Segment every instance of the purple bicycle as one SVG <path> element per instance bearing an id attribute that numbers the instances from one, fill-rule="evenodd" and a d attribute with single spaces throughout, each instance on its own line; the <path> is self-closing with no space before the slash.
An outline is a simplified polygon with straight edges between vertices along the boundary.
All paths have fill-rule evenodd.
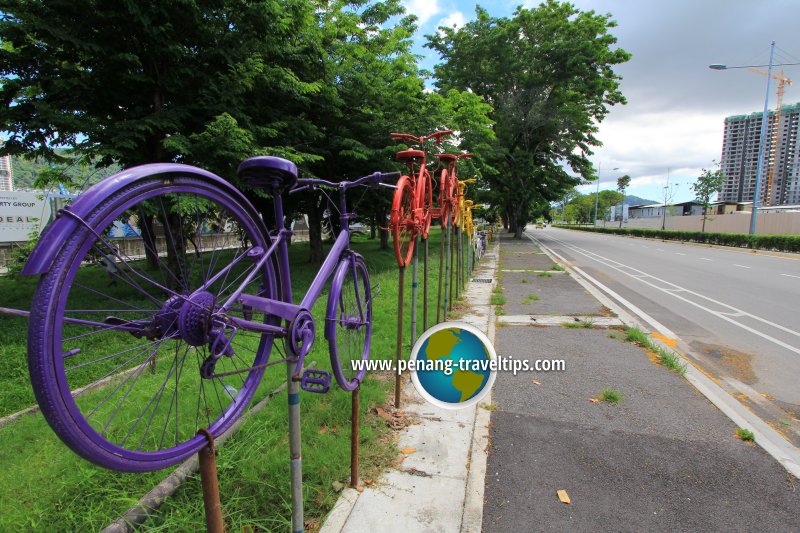
<path id="1" fill-rule="evenodd" d="M 276 157 L 254 157 L 240 163 L 238 177 L 248 186 L 272 195 L 276 231 L 268 231 L 257 210 L 238 189 L 212 173 L 182 164 L 151 164 L 125 170 L 87 189 L 47 227 L 22 272 L 41 276 L 30 314 L 28 359 L 32 386 L 46 420 L 61 439 L 74 451 L 95 464 L 118 471 L 143 472 L 172 466 L 198 451 L 207 441 L 197 430 L 205 428 L 218 437 L 242 414 L 254 394 L 266 367 L 280 362 L 294 365 L 294 377 L 306 391 L 327 392 L 332 374 L 323 370 L 303 370 L 303 361 L 315 342 L 316 325 L 310 311 L 331 278 L 323 332 L 329 344 L 331 371 L 342 389 L 355 390 L 366 370 L 354 370 L 351 361 L 370 357 L 373 291 L 363 257 L 351 250 L 346 190 L 361 185 L 376 186 L 400 173 L 376 173 L 351 182 L 334 183 L 317 179 L 298 179 L 295 164 Z M 341 229 L 327 257 L 300 303 L 293 303 L 287 245 L 292 232 L 285 228 L 281 194 L 320 186 L 338 189 Z M 138 238 L 114 238 L 112 229 L 122 222 L 129 224 Z M 270 362 L 273 347 L 283 357 Z"/>

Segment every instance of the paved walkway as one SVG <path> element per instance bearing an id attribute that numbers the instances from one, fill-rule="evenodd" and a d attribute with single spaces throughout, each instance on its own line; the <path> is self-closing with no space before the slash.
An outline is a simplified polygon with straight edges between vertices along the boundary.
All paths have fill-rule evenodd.
<path id="1" fill-rule="evenodd" d="M 549 531 L 800 531 L 800 482 L 760 447 L 736 438 L 736 425 L 684 378 L 660 365 L 639 346 L 626 342 L 618 328 L 621 319 L 582 287 L 570 273 L 556 270 L 552 259 L 531 242 L 501 239 L 499 250 L 491 250 L 475 277 L 495 279 L 493 284 L 471 283 L 466 295 L 473 311 L 463 319 L 483 329 L 494 342 L 498 355 L 530 360 L 565 360 L 564 372 L 499 373 L 492 392 L 493 412 L 482 408 L 454 411 L 437 409 L 419 398 L 409 382 L 404 389 L 404 410 L 421 420 L 400 432 L 399 448 L 416 448 L 396 469 L 361 493 L 347 488 L 321 530 L 326 533 L 379 530 L 383 533 Z M 488 304 L 492 288 L 499 280 L 507 303 L 494 316 Z M 591 401 L 607 388 L 622 395 L 618 405 Z M 565 490 L 572 503 L 562 503 L 556 493 Z M 586 327 L 562 327 L 560 321 Z"/>
<path id="2" fill-rule="evenodd" d="M 430 404 L 420 397 L 409 380 L 404 380 L 402 411 L 420 421 L 399 432 L 398 448 L 416 450 L 405 457 L 399 470 L 389 471 L 383 479 L 359 492 L 351 488 L 346 488 L 321 529 L 321 533 L 355 533 L 378 530 L 382 533 L 438 532 L 444 533 L 481 532 L 489 411 L 476 406 L 459 410 L 441 409 Z M 472 324 L 493 339 L 493 328 L 490 301 L 493 284 L 472 282 L 465 291 L 465 301 L 470 311 L 458 320 Z M 474 278 L 495 278 L 497 263 L 497 245 L 491 247 L 478 268 L 473 273 Z"/>

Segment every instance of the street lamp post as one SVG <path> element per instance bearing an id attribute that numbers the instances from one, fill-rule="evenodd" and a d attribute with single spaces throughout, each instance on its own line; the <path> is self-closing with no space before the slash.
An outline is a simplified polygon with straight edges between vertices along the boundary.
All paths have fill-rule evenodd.
<path id="1" fill-rule="evenodd" d="M 771 41 L 771 45 L 769 65 L 763 65 L 728 66 L 723 64 L 713 64 L 708 67 L 714 70 L 722 70 L 744 68 L 750 68 L 768 66 L 767 81 L 761 129 L 756 181 L 754 194 L 749 233 L 756 234 L 757 208 L 760 194 L 761 178 L 764 163 L 767 125 L 770 84 L 772 77 L 772 67 L 777 66 L 796 65 L 799 63 L 786 63 L 774 64 L 774 57 L 775 41 Z M 777 123 L 774 127 L 780 127 Z"/>
<path id="2" fill-rule="evenodd" d="M 596 191 L 596 200 L 594 218 L 592 225 L 595 225 L 598 215 L 599 195 L 600 177 L 602 162 L 598 163 L 598 181 Z M 610 170 L 613 171 L 619 170 L 619 167 L 617 167 Z"/>

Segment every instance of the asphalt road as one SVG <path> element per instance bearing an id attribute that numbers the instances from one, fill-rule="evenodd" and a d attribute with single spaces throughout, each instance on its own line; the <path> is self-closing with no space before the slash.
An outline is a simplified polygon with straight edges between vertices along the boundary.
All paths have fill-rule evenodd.
<path id="1" fill-rule="evenodd" d="M 648 314 L 675 333 L 688 355 L 732 392 L 745 395 L 751 402 L 773 410 L 777 407 L 790 418 L 800 419 L 800 273 L 800 257 L 781 257 L 747 251 L 547 228 L 527 231 L 531 236 Z"/>

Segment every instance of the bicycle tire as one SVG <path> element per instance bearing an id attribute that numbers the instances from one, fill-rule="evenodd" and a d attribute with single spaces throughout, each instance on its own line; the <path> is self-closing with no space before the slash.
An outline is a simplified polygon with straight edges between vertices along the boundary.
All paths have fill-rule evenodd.
<path id="1" fill-rule="evenodd" d="M 420 215 L 420 232 L 422 239 L 427 239 L 429 232 L 432 219 L 432 188 L 430 175 L 426 167 L 423 166 L 420 171 L 417 182 L 417 190 L 415 194 Z"/>
<path id="2" fill-rule="evenodd" d="M 366 372 L 366 368 L 354 369 L 351 361 L 358 360 L 366 361 L 370 355 L 372 324 L 372 297 L 368 271 L 362 256 L 351 252 L 342 258 L 331 282 L 326 317 L 326 337 L 328 341 L 331 366 L 337 382 L 342 389 L 349 391 L 355 390 L 361 382 Z"/>
<path id="3" fill-rule="evenodd" d="M 417 231 L 415 217 L 415 195 L 408 176 L 402 176 L 396 184 L 390 216 L 390 225 L 396 258 L 399 266 L 404 267 L 409 264 L 413 255 L 414 241 Z"/>
<path id="4" fill-rule="evenodd" d="M 258 386 L 265 368 L 251 368 L 266 363 L 273 345 L 273 334 L 257 334 L 257 338 L 244 331 L 237 338 L 243 347 L 232 350 L 244 366 L 241 369 L 235 357 L 221 357 L 217 373 L 233 369 L 243 370 L 233 381 L 235 394 L 221 377 L 206 380 L 194 368 L 190 350 L 199 363 L 201 354 L 207 352 L 203 341 L 195 346 L 176 330 L 178 322 L 188 326 L 208 318 L 215 304 L 192 301 L 188 295 L 194 280 L 211 280 L 217 264 L 232 251 L 239 265 L 247 265 L 246 250 L 267 249 L 271 241 L 255 209 L 242 195 L 233 193 L 199 176 L 170 175 L 168 180 L 162 176 L 144 176 L 98 202 L 84 218 L 84 223 L 64 242 L 49 271 L 42 276 L 33 300 L 29 326 L 28 370 L 36 397 L 47 422 L 63 442 L 77 454 L 106 469 L 137 473 L 162 469 L 180 463 L 206 444 L 206 438 L 196 432 L 205 426 L 215 437 L 221 435 L 244 411 Z M 174 233 L 165 226 L 166 271 L 157 252 L 158 275 L 129 256 L 127 262 L 121 254 L 115 257 L 107 229 L 130 212 L 145 213 L 160 202 L 168 226 L 170 217 L 182 225 Z M 276 266 L 271 259 L 255 272 L 255 282 L 260 284 L 252 289 L 265 297 L 279 298 Z M 149 328 L 163 328 L 160 339 L 144 343 L 117 327 L 130 327 L 131 320 L 149 321 Z M 103 251 L 115 266 L 107 273 L 113 282 L 104 287 L 105 275 L 86 260 Z M 227 275 L 206 287 L 216 302 L 235 282 L 226 287 Z M 191 233 L 184 215 L 192 206 L 182 202 L 193 199 L 197 219 L 196 233 Z M 119 326 L 100 318 L 107 310 L 123 316 L 128 326 Z M 220 208 L 213 222 L 203 219 L 208 228 L 201 229 L 200 210 Z M 109 328 L 74 323 L 74 314 L 87 321 L 96 315 Z M 241 239 L 239 248 L 224 249 L 233 232 Z M 180 268 L 170 272 L 169 243 Z M 186 238 L 195 240 L 190 264 Z M 141 240 L 152 243 L 159 240 L 154 231 Z M 204 240 L 215 248 L 205 257 Z M 115 354 L 106 354 L 120 346 L 134 345 Z M 277 324 L 276 318 L 264 316 L 264 323 Z M 90 388 L 71 392 L 88 380 Z M 101 309 L 110 302 L 123 309 Z M 185 252 L 177 253 L 176 234 Z M 209 398 L 213 393 L 218 404 L 209 406 Z M 216 233 L 204 232 L 218 222 Z M 116 405 L 112 412 L 109 401 L 113 395 Z M 129 413 L 140 413 L 135 424 Z M 179 315 L 186 306 L 186 321 Z M 116 367 L 120 359 L 129 359 Z"/>

